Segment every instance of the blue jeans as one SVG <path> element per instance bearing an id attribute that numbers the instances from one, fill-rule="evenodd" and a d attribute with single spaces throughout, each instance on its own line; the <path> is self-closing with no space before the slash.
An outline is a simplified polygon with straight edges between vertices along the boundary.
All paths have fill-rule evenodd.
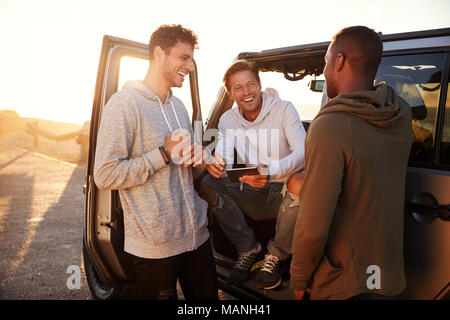
<path id="1" fill-rule="evenodd" d="M 283 184 L 277 183 L 268 183 L 262 188 L 254 188 L 244 183 L 233 183 L 227 178 L 221 178 L 217 179 L 208 174 L 202 181 L 203 185 L 216 191 L 219 196 L 219 203 L 218 207 L 212 209 L 214 215 L 219 225 L 238 252 L 246 252 L 256 247 L 258 242 L 255 237 L 254 231 L 248 226 L 244 216 L 244 213 L 254 220 L 260 220 L 277 219 L 275 237 L 269 241 L 267 248 L 269 253 L 278 257 L 284 261 L 292 251 L 292 239 L 298 211 L 298 197 L 288 193 Z"/>

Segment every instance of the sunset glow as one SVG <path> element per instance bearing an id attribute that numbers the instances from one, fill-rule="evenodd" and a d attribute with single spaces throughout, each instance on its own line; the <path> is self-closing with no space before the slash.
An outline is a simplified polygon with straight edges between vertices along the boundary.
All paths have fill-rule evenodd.
<path id="1" fill-rule="evenodd" d="M 229 1 L 220 3 L 215 1 L 172 1 L 168 3 L 149 1 L 83 1 L 68 0 L 22 1 L 2 0 L 0 4 L 0 36 L 2 40 L 0 55 L 0 110 L 7 109 L 15 110 L 23 117 L 32 117 L 81 124 L 90 118 L 97 69 L 103 35 L 108 34 L 146 43 L 150 35 L 159 25 L 169 23 L 180 23 L 198 33 L 200 48 L 195 54 L 199 72 L 200 95 L 204 120 L 208 114 L 220 87 L 223 73 L 240 51 L 259 51 L 267 49 L 309 43 L 327 41 L 340 29 L 349 25 L 364 24 L 384 34 L 449 27 L 450 1 L 398 1 L 356 2 L 347 0 L 339 2 L 331 1 L 312 2 L 274 1 Z M 121 74 L 121 82 L 145 75 L 145 64 L 131 64 Z M 294 88 L 280 92 L 282 98 L 295 102 L 294 92 L 313 104 L 316 97 L 306 90 Z M 270 85 L 263 83 L 263 88 Z"/>

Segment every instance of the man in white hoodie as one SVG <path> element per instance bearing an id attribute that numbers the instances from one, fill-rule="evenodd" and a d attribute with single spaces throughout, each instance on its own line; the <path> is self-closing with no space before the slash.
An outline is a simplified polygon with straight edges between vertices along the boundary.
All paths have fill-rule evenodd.
<path id="1" fill-rule="evenodd" d="M 291 253 L 291 247 L 293 232 L 298 210 L 298 191 L 291 190 L 289 180 L 286 188 L 282 187 L 291 174 L 299 171 L 304 165 L 304 149 L 305 131 L 297 111 L 291 102 L 281 100 L 275 90 L 270 93 L 261 91 L 261 83 L 256 67 L 248 61 L 238 60 L 231 65 L 224 76 L 224 83 L 229 97 L 235 101 L 238 106 L 222 114 L 219 124 L 219 137 L 215 152 L 215 161 L 206 167 L 210 174 L 202 180 L 203 185 L 213 189 L 218 193 L 220 200 L 219 206 L 213 210 L 215 218 L 228 238 L 240 254 L 227 281 L 232 284 L 244 282 L 249 278 L 252 265 L 264 256 L 264 250 L 256 238 L 253 230 L 247 225 L 243 212 L 255 220 L 264 220 L 277 218 L 275 237 L 268 244 L 264 262 L 257 276 L 257 287 L 268 289 L 276 288 L 281 282 L 281 264 Z M 231 182 L 225 171 L 233 166 L 235 149 L 237 153 L 238 162 L 248 167 L 257 165 L 260 175 L 243 176 L 239 182 Z M 295 175 L 296 179 L 301 180 L 301 175 Z M 292 185 L 299 186 L 298 182 Z"/>
<path id="2" fill-rule="evenodd" d="M 94 178 L 98 188 L 118 190 L 124 212 L 124 250 L 133 256 L 138 281 L 143 299 L 176 299 L 176 283 L 178 279 L 186 299 L 217 299 L 217 280 L 207 226 L 207 203 L 199 197 L 194 188 L 190 154 L 181 163 L 175 160 L 180 154 L 175 154 L 181 142 L 173 137 L 182 132 L 192 132 L 191 122 L 182 101 L 172 95 L 171 87 L 181 87 L 185 77 L 193 68 L 193 52 L 197 45 L 197 36 L 190 30 L 178 25 L 163 25 L 152 34 L 149 45 L 150 63 L 148 71 L 143 81 L 131 81 L 125 84 L 123 89 L 114 94 L 104 107 L 97 142 L 94 172 Z"/>

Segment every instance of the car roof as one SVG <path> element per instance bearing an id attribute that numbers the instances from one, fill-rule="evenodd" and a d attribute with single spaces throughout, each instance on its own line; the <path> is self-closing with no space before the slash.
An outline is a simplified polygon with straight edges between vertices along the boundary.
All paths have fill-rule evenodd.
<path id="1" fill-rule="evenodd" d="M 273 71 L 296 74 L 306 68 L 305 72 L 308 74 L 319 74 L 323 71 L 324 63 L 323 57 L 331 41 L 315 43 L 263 50 L 259 52 L 241 52 L 236 59 L 244 59 L 254 61 L 260 71 Z M 437 29 L 411 32 L 382 35 L 384 51 L 390 51 L 406 49 L 426 48 L 437 47 L 450 47 L 450 28 Z"/>

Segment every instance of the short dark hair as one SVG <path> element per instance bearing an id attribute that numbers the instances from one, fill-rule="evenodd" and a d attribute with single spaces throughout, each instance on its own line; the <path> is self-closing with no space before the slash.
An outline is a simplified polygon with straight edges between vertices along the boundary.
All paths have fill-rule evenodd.
<path id="1" fill-rule="evenodd" d="M 153 32 L 150 39 L 149 44 L 149 53 L 151 61 L 154 57 L 154 48 L 159 45 L 166 53 L 170 52 L 170 48 L 176 45 L 178 41 L 189 44 L 191 44 L 194 49 L 198 49 L 198 37 L 192 30 L 185 28 L 181 25 L 163 25 Z"/>
<path id="2" fill-rule="evenodd" d="M 373 78 L 375 77 L 378 67 L 381 61 L 383 46 L 381 36 L 373 30 L 364 26 L 352 26 L 340 30 L 332 39 L 334 43 L 333 47 L 334 53 L 342 53 L 348 61 L 351 67 L 360 72 L 364 73 Z"/>
<path id="3" fill-rule="evenodd" d="M 245 71 L 247 70 L 253 72 L 258 83 L 260 83 L 260 81 L 259 72 L 254 63 L 246 60 L 240 59 L 241 60 L 236 60 L 227 70 L 223 78 L 223 82 L 227 91 L 229 92 L 232 90 L 229 86 L 229 78 L 234 74 L 241 71 Z"/>

